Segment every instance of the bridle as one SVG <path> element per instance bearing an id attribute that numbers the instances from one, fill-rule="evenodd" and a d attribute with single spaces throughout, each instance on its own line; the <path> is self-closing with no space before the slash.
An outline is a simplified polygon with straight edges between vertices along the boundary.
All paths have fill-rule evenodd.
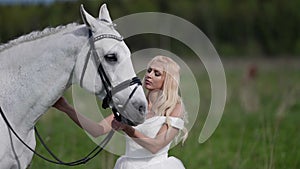
<path id="1" fill-rule="evenodd" d="M 102 104 L 102 108 L 106 109 L 107 108 L 111 108 L 113 112 L 116 119 L 116 120 L 121 121 L 133 126 L 134 126 L 138 125 L 136 124 L 122 115 L 123 114 L 118 112 L 123 112 L 127 105 L 139 86 L 143 84 L 141 82 L 138 77 L 134 77 L 131 79 L 126 80 L 122 82 L 115 86 L 112 86 L 111 82 L 106 74 L 97 51 L 95 49 L 95 42 L 106 38 L 113 39 L 119 41 L 123 41 L 123 37 L 114 35 L 112 34 L 102 34 L 98 36 L 94 37 L 93 38 L 92 32 L 93 31 L 89 30 L 90 42 L 90 46 L 91 46 L 85 61 L 84 67 L 81 75 L 80 84 L 82 87 L 83 79 L 84 75 L 90 55 L 92 55 L 94 58 L 98 73 L 100 77 L 104 88 L 106 93 L 106 95 L 103 100 Z M 125 103 L 122 107 L 123 108 L 117 108 L 113 100 L 113 95 L 135 84 L 137 84 L 129 95 Z"/>
<path id="2" fill-rule="evenodd" d="M 125 122 L 130 125 L 137 125 L 130 120 L 124 117 L 119 111 L 123 111 L 134 94 L 138 87 L 142 83 L 138 77 L 134 77 L 119 84 L 113 87 L 106 74 L 102 64 L 99 56 L 95 49 L 95 42 L 107 38 L 114 39 L 118 41 L 123 41 L 123 38 L 112 34 L 102 34 L 98 36 L 93 37 L 91 30 L 89 28 L 89 33 L 90 45 L 91 47 L 88 53 L 83 70 L 80 82 L 81 86 L 82 84 L 83 78 L 85 70 L 87 66 L 87 63 L 91 54 L 93 55 L 96 64 L 98 68 L 97 70 L 100 77 L 106 93 L 105 99 L 104 97 L 102 105 L 103 109 L 111 108 L 116 119 L 116 120 Z M 88 154 L 84 158 L 71 162 L 65 162 L 59 159 L 47 146 L 44 142 L 36 128 L 34 127 L 36 135 L 44 147 L 48 152 L 54 159 L 54 160 L 49 159 L 42 155 L 38 153 L 27 144 L 23 140 L 16 132 L 13 128 L 9 122 L 0 105 L 0 113 L 10 131 L 17 137 L 20 142 L 32 152 L 39 157 L 51 163 L 62 165 L 70 166 L 74 166 L 84 164 L 88 162 L 98 154 L 100 153 L 110 140 L 114 134 L 114 130 L 111 130 L 105 138 Z M 130 86 L 134 85 L 137 84 L 128 97 L 123 107 L 118 109 L 112 99 L 113 95 L 120 91 L 125 89 Z"/>

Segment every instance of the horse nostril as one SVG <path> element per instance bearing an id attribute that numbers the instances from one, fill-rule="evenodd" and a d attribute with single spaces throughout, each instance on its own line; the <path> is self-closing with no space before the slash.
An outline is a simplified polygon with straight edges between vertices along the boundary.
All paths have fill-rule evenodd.
<path id="1" fill-rule="evenodd" d="M 135 109 L 139 111 L 139 113 L 144 114 L 145 114 L 146 109 L 146 105 L 144 104 L 142 104 L 138 102 L 134 102 L 133 105 Z"/>
<path id="2" fill-rule="evenodd" d="M 141 106 L 140 105 L 138 109 L 140 113 L 144 113 L 146 109 L 146 107 L 142 105 Z"/>

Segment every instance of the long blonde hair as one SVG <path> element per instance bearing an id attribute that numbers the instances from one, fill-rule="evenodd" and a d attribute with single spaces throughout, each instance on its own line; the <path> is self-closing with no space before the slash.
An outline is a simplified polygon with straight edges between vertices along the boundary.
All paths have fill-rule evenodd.
<path id="1" fill-rule="evenodd" d="M 186 112 L 184 108 L 184 105 L 180 96 L 179 95 L 180 70 L 180 67 L 175 61 L 168 57 L 159 55 L 159 56 L 154 57 L 149 63 L 147 67 L 148 67 L 155 62 L 161 63 L 165 77 L 162 89 L 161 91 L 157 92 L 156 100 L 153 104 L 151 109 L 156 115 L 161 116 L 166 116 L 167 121 L 167 125 L 169 128 L 170 124 L 170 118 L 169 120 L 170 115 L 174 109 L 177 104 L 181 104 L 181 118 L 185 120 L 186 119 Z M 183 138 L 183 142 L 187 137 L 188 132 L 186 128 L 185 127 L 182 131 L 184 132 Z"/>

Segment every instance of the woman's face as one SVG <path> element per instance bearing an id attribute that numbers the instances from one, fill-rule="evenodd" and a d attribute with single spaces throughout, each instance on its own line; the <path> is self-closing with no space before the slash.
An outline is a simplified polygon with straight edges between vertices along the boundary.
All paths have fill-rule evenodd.
<path id="1" fill-rule="evenodd" d="M 165 77 L 165 74 L 163 70 L 163 66 L 162 63 L 154 62 L 147 68 L 144 80 L 144 85 L 147 90 L 158 90 L 162 89 Z"/>

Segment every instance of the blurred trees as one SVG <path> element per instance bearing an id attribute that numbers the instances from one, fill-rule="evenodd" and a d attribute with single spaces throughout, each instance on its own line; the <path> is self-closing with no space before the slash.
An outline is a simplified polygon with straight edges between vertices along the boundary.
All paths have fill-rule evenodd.
<path id="1" fill-rule="evenodd" d="M 280 56 L 296 56 L 300 55 L 300 13 L 298 9 L 300 8 L 300 0 L 294 0 L 287 1 L 277 0 L 245 0 L 241 1 L 235 0 L 174 0 L 170 1 L 160 0 L 121 0 L 99 1 L 91 0 L 87 1 L 81 0 L 74 1 L 58 2 L 46 5 L 24 5 L 0 6 L 0 43 L 5 43 L 10 40 L 34 30 L 41 30 L 47 27 L 53 27 L 66 24 L 72 22 L 77 22 L 81 23 L 79 8 L 80 4 L 84 4 L 86 9 L 95 16 L 98 14 L 99 5 L 102 3 L 107 3 L 113 19 L 137 12 L 146 12 L 153 11 L 169 13 L 184 18 L 199 27 L 209 38 L 221 56 L 267 56 L 271 57 Z M 144 47 L 160 45 L 161 40 L 158 41 L 145 36 L 143 42 Z M 139 40 L 133 37 L 132 42 L 132 48 L 141 45 Z M 172 48 L 176 48 L 179 43 L 175 41 Z M 159 39 L 167 39 L 168 37 L 162 37 Z"/>

